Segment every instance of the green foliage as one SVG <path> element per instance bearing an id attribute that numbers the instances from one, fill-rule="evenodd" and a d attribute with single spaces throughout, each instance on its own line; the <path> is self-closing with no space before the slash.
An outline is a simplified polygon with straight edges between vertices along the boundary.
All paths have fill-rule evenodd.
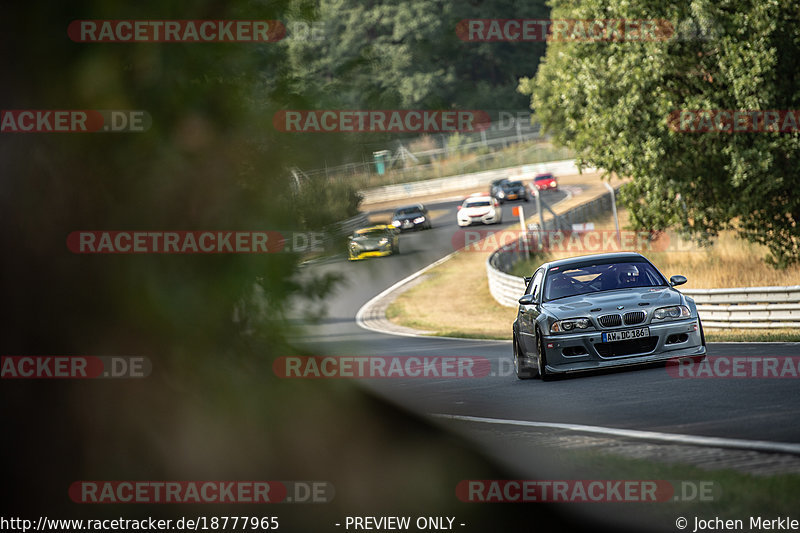
<path id="1" fill-rule="evenodd" d="M 514 91 L 517 77 L 535 70 L 545 48 L 544 43 L 487 43 L 465 42 L 457 38 L 456 25 L 460 20 L 470 18 L 510 18 L 517 17 L 546 18 L 547 10 L 542 0 L 487 0 L 471 2 L 447 2 L 443 0 L 414 0 L 403 2 L 388 0 L 320 0 L 312 12 L 305 0 L 295 0 L 292 11 L 301 20 L 318 29 L 316 36 L 311 32 L 308 39 L 286 39 L 291 72 L 290 90 L 314 107 L 396 108 L 522 109 L 526 100 Z"/>
<path id="2" fill-rule="evenodd" d="M 300 257 L 290 254 L 149 255 L 74 255 L 66 249 L 66 235 L 77 230 L 232 230 L 242 231 L 315 229 L 353 215 L 359 202 L 354 190 L 344 184 L 324 187 L 324 209 L 311 209 L 305 196 L 292 195 L 288 167 L 310 159 L 307 140 L 273 130 L 271 116 L 291 103 L 284 88 L 288 64 L 281 46 L 226 43 L 180 44 L 82 44 L 66 40 L 66 27 L 75 18 L 119 19 L 182 18 L 189 12 L 211 19 L 281 19 L 283 4 L 232 6 L 199 0 L 158 6 L 150 2 L 126 6 L 113 2 L 81 2 L 52 9 L 45 18 L 36 9 L 20 7 L 4 19 L 5 35 L 18 35 L 17 27 L 36 27 L 37 42 L 4 56 L 4 73 L 11 82 L 4 87 L 4 108 L 67 109 L 140 109 L 152 116 L 153 127 L 145 133 L 125 133 L 4 135 L 0 150 L 4 182 L 0 205 L 5 218 L 1 240 L 9 255 L 5 263 L 5 301 L 14 311 L 4 325 L 9 353 L 117 353 L 126 349 L 152 357 L 161 365 L 188 352 L 194 361 L 269 355 L 271 350 L 280 351 L 286 330 L 283 313 L 290 301 L 329 288 L 312 280 L 295 282 Z M 256 296 L 258 306 L 241 306 Z M 257 307 L 254 317 L 242 316 Z"/>
<path id="3" fill-rule="evenodd" d="M 592 0 L 585 2 L 554 2 L 552 18 L 592 18 L 667 19 L 679 30 L 670 40 L 646 42 L 551 43 L 535 78 L 522 78 L 518 90 L 531 96 L 536 117 L 556 140 L 575 148 L 584 162 L 634 179 L 622 189 L 621 198 L 629 208 L 634 226 L 658 230 L 670 227 L 684 228 L 696 235 L 714 235 L 724 228 L 735 228 L 743 238 L 768 246 L 770 254 L 766 261 L 778 267 L 800 261 L 800 164 L 800 136 L 796 133 L 685 133 L 671 130 L 666 123 L 668 114 L 680 109 L 787 110 L 800 108 L 800 95 L 796 65 L 800 60 L 800 12 L 793 2 L 723 1 L 700 0 L 666 3 L 653 0 L 611 1 Z"/>

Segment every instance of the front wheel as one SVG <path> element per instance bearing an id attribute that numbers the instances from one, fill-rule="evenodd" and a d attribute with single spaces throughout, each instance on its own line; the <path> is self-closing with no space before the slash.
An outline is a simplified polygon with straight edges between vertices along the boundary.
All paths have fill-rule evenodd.
<path id="1" fill-rule="evenodd" d="M 516 377 L 521 380 L 530 379 L 533 377 L 533 373 L 529 367 L 523 361 L 519 346 L 516 339 L 516 335 L 514 335 L 512 341 L 513 350 L 514 368 Z"/>

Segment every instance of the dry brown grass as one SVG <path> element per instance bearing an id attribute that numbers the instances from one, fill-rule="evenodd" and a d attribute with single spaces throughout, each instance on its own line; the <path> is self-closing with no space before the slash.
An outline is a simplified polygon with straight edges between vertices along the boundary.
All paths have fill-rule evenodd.
<path id="1" fill-rule="evenodd" d="M 681 288 L 717 288 L 794 285 L 800 284 L 800 266 L 796 265 L 782 270 L 777 270 L 765 264 L 763 260 L 767 253 L 765 246 L 749 243 L 736 237 L 733 231 L 724 231 L 707 248 L 688 241 L 677 242 L 675 235 L 670 235 L 670 242 L 674 245 L 675 251 L 660 251 L 638 250 L 649 259 L 668 277 L 677 274 L 685 275 L 689 281 Z M 614 225 L 611 215 L 596 219 L 596 231 L 614 231 Z M 561 252 L 541 255 L 541 262 L 574 256 L 575 253 Z M 629 220 L 627 210 L 619 209 L 620 228 L 629 228 Z M 659 245 L 657 240 L 652 247 L 658 249 Z"/>
<path id="2" fill-rule="evenodd" d="M 431 270 L 420 284 L 398 296 L 387 311 L 388 318 L 394 322 L 409 327 L 436 332 L 440 335 L 467 336 L 486 338 L 507 338 L 517 309 L 502 307 L 491 297 L 485 272 L 486 255 L 481 253 L 460 253 L 448 261 Z"/>

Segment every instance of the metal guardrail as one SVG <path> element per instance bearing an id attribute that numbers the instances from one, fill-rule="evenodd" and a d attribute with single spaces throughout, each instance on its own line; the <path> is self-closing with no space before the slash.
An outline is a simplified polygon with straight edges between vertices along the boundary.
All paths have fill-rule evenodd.
<path id="1" fill-rule="evenodd" d="M 781 287 L 761 287 L 706 289 L 688 289 L 680 291 L 694 299 L 705 327 L 763 328 L 800 328 L 800 285 Z"/>
<path id="2" fill-rule="evenodd" d="M 680 291 L 695 300 L 700 318 L 706 328 L 731 328 L 754 329 L 781 328 L 800 328 L 800 285 L 780 287 L 759 287 L 704 289 L 685 289 Z M 525 288 L 524 279 L 507 273 L 514 264 L 526 256 L 525 248 L 516 241 L 494 251 L 487 260 L 486 267 L 490 293 L 497 302 L 506 307 L 516 307 L 518 298 L 524 294 Z M 589 213 L 586 203 L 560 216 L 565 217 L 583 207 L 585 213 Z"/>
<path id="3" fill-rule="evenodd" d="M 368 225 L 368 217 L 366 213 L 359 213 L 359 214 L 346 220 L 332 224 L 329 228 L 330 232 L 340 235 L 347 235 L 364 226 Z"/>
<path id="4" fill-rule="evenodd" d="M 488 185 L 493 180 L 509 177 L 514 177 L 526 174 L 550 172 L 557 176 L 577 174 L 578 169 L 574 160 L 564 160 L 517 166 L 456 176 L 426 180 L 402 184 L 390 185 L 359 191 L 363 198 L 364 203 L 379 201 L 386 201 L 423 196 L 448 192 L 454 192 L 470 188 Z M 585 172 L 593 169 L 584 169 Z"/>

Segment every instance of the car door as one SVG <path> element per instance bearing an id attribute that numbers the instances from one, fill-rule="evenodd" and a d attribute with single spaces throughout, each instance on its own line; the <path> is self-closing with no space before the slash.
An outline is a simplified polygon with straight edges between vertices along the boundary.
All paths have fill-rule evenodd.
<path id="1" fill-rule="evenodd" d="M 533 276 L 526 292 L 532 296 L 533 303 L 529 304 L 520 304 L 518 312 L 518 320 L 520 336 L 519 341 L 523 346 L 525 353 L 536 353 L 536 346 L 535 327 L 537 319 L 541 313 L 540 309 L 542 282 L 544 275 L 544 269 L 539 269 Z"/>

